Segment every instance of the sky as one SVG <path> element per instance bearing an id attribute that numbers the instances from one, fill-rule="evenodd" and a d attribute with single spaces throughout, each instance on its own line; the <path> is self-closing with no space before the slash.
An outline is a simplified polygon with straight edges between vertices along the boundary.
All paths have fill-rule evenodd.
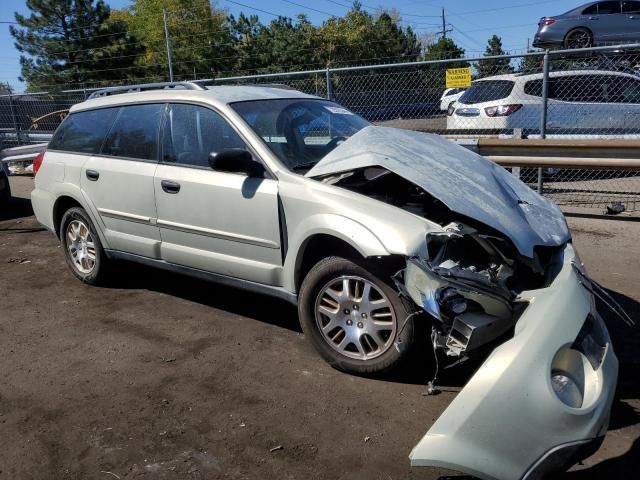
<path id="1" fill-rule="evenodd" d="M 504 50 L 522 51 L 526 48 L 528 39 L 532 41 L 540 17 L 557 15 L 586 2 L 571 0 L 492 0 L 488 1 L 468 0 L 362 0 L 362 7 L 373 13 L 379 8 L 394 8 L 399 11 L 405 25 L 410 25 L 418 33 L 427 33 L 441 30 L 441 11 L 444 7 L 447 29 L 453 29 L 448 34 L 472 57 L 483 52 L 489 37 L 494 33 L 502 37 Z M 242 11 L 260 16 L 262 22 L 267 23 L 278 15 L 294 17 L 299 13 L 305 13 L 312 23 L 319 25 L 332 15 L 343 15 L 350 7 L 352 0 L 216 0 L 216 5 L 237 16 Z M 14 22 L 13 11 L 26 15 L 30 14 L 24 0 L 1 0 L 3 5 L 0 14 L 0 81 L 7 82 L 19 93 L 26 86 L 18 80 L 20 74 L 19 53 L 15 48 L 7 22 Z M 105 0 L 113 8 L 122 8 L 131 4 L 131 0 Z"/>

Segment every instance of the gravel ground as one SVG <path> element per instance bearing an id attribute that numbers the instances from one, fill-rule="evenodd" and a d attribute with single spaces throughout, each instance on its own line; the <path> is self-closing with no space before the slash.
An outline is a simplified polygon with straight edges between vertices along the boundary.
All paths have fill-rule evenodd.
<path id="1" fill-rule="evenodd" d="M 429 369 L 420 365 L 400 378 L 373 381 L 336 372 L 320 360 L 302 336 L 293 307 L 279 301 L 133 265 L 122 265 L 120 279 L 104 288 L 83 286 L 68 270 L 56 239 L 36 224 L 27 199 L 33 183 L 30 177 L 10 178 L 16 198 L 0 224 L 0 479 L 121 479 L 138 477 L 212 479 L 410 479 L 469 478 L 434 469 L 410 469 L 407 454 L 454 397 L 456 388 L 446 388 L 439 396 L 422 396 Z M 612 318 L 609 322 L 621 363 L 621 376 L 609 434 L 601 451 L 560 478 L 575 479 L 636 478 L 640 467 L 639 330 L 628 330 Z M 637 319 L 639 315 L 640 222 L 573 218 L 569 220 L 582 257 L 594 277 L 610 289 Z M 442 386 L 461 386 L 470 373 L 458 371 L 442 377 Z"/>

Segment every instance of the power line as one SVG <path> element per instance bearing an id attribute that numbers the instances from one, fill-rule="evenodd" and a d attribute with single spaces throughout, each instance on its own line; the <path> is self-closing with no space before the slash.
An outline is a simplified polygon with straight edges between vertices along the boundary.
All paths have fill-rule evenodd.
<path id="1" fill-rule="evenodd" d="M 521 4 L 502 6 L 504 7 L 499 7 L 477 10 L 473 11 L 469 11 L 457 13 L 452 13 L 451 16 L 466 16 L 480 13 L 484 13 L 497 11 L 501 11 L 507 9 L 514 9 L 530 6 L 552 3 L 557 3 L 557 0 L 542 0 L 544 1 L 530 2 Z"/>
<path id="2" fill-rule="evenodd" d="M 294 2 L 290 0 L 282 0 L 283 2 L 296 6 L 312 11 L 333 17 L 336 17 L 336 15 L 325 11 L 320 10 L 307 6 Z"/>
<path id="3" fill-rule="evenodd" d="M 224 1 L 247 8 L 276 17 L 285 17 L 285 15 L 282 15 L 271 12 L 264 10 L 233 0 L 224 0 Z"/>
<path id="4" fill-rule="evenodd" d="M 426 15 L 412 14 L 398 11 L 398 15 L 419 18 L 440 18 L 440 15 Z M 368 10 L 379 11 L 383 8 L 380 7 L 376 7 L 362 3 L 360 4 Z M 324 0 L 331 3 L 345 7 L 350 8 L 353 6 L 349 5 L 333 0 Z M 307 8 L 309 7 L 304 7 Z"/>

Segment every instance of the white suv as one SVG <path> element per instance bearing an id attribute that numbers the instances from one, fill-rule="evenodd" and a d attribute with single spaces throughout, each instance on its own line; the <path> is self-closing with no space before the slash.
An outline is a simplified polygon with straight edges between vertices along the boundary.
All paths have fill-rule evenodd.
<path id="1" fill-rule="evenodd" d="M 614 71 L 581 70 L 551 72 L 549 77 L 547 129 L 599 129 L 603 131 L 614 129 L 638 129 L 640 117 L 640 77 L 632 74 Z M 529 74 L 511 74 L 489 77 L 474 81 L 471 87 L 448 110 L 447 129 L 466 130 L 539 129 L 541 121 L 543 73 Z"/>
<path id="2" fill-rule="evenodd" d="M 558 208 L 497 165 L 439 136 L 371 125 L 347 109 L 324 99 L 282 88 L 221 86 L 207 88 L 194 83 L 141 86 L 135 94 L 116 88 L 94 94 L 94 98 L 73 107 L 34 166 L 36 173 L 32 202 L 37 219 L 59 237 L 72 273 L 90 285 L 119 270 L 113 260 L 130 260 L 276 296 L 297 304 L 303 331 L 320 354 L 336 368 L 362 374 L 386 372 L 398 366 L 418 347 L 433 349 L 442 360 L 457 361 L 489 349 L 494 352 L 412 453 L 413 465 L 436 465 L 493 478 L 530 478 L 579 456 L 573 448 L 576 442 L 598 442 L 605 431 L 617 376 L 617 362 L 574 249 L 566 222 Z"/>

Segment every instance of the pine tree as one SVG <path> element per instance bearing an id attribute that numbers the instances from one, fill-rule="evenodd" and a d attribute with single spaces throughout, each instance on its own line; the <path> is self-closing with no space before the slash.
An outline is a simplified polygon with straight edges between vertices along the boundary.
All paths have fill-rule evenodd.
<path id="1" fill-rule="evenodd" d="M 511 60 L 507 58 L 505 59 L 480 60 L 478 68 L 478 78 L 509 73 L 513 73 L 514 69 L 511 65 Z M 484 55 L 485 57 L 500 56 L 506 54 L 502 46 L 502 41 L 500 37 L 494 34 L 489 40 Z"/>
<path id="2" fill-rule="evenodd" d="M 70 88 L 80 88 L 109 84 L 113 80 L 121 80 L 134 62 L 136 55 L 140 53 L 141 48 L 134 38 L 126 31 L 126 24 L 119 21 L 110 21 L 110 8 L 101 0 L 27 0 L 26 5 L 32 13 L 28 18 L 15 12 L 15 18 L 20 27 L 10 26 L 10 32 L 15 40 L 15 46 L 20 53 L 21 75 L 20 81 L 27 81 L 28 90 Z"/>

